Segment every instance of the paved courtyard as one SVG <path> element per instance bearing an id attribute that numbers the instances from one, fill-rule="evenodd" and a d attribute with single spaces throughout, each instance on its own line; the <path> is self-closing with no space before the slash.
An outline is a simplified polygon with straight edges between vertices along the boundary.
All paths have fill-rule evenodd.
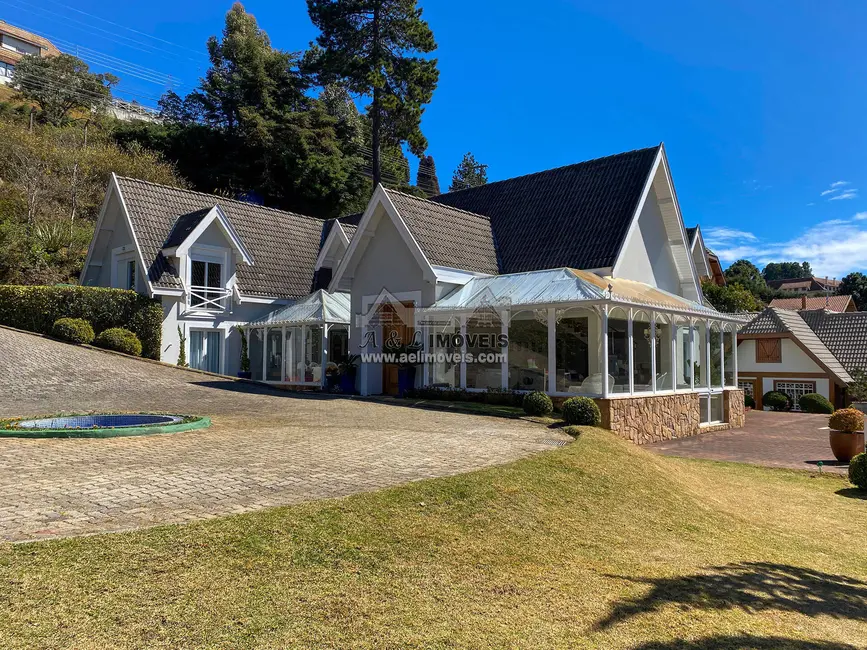
<path id="1" fill-rule="evenodd" d="M 341 496 L 427 478 L 455 474 L 510 461 L 551 448 L 551 439 L 565 436 L 524 421 L 412 409 L 360 400 L 296 395 L 60 343 L 0 327 L 0 417 L 93 411 L 159 411 L 210 416 L 214 424 L 208 429 L 165 435 L 106 439 L 0 439 L 0 540 L 15 541 L 121 530 L 157 524 L 183 522 L 315 499 Z"/>
<path id="2" fill-rule="evenodd" d="M 823 471 L 846 473 L 849 465 L 837 463 L 830 450 L 827 427 L 828 415 L 750 411 L 746 417 L 746 424 L 743 428 L 704 434 L 697 436 L 647 445 L 646 448 L 665 455 L 716 460 L 742 462 L 767 466 L 818 471 L 818 461 L 823 462 Z"/>

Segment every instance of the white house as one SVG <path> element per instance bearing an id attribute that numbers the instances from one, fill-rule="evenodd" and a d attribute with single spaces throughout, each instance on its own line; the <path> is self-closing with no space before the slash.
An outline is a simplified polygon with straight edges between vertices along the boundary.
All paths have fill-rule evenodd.
<path id="1" fill-rule="evenodd" d="M 377 186 L 364 214 L 327 222 L 206 195 L 119 178 L 112 181 L 82 277 L 84 284 L 130 286 L 161 299 L 165 310 L 164 360 L 175 361 L 178 350 L 177 324 L 189 331 L 190 362 L 230 373 L 238 366 L 231 325 L 244 323 L 249 334 L 253 378 L 289 385 L 323 385 L 325 364 L 350 351 L 365 355 L 390 351 L 386 342 L 421 342 L 429 356 L 416 372 L 415 385 L 450 386 L 472 390 L 542 390 L 559 399 L 582 394 L 598 400 L 606 426 L 637 442 L 694 434 L 709 427 L 741 426 L 744 400 L 737 387 L 736 318 L 717 312 L 703 301 L 694 247 L 684 227 L 664 147 L 659 145 L 434 197 L 430 201 Z M 355 388 L 363 395 L 398 392 L 401 374 L 393 363 L 366 356 L 360 365 Z"/>

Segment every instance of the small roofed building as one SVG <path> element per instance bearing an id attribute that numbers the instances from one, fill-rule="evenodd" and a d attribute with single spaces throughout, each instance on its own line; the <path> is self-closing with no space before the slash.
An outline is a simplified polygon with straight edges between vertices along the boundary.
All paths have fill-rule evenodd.
<path id="1" fill-rule="evenodd" d="M 706 247 L 699 225 L 691 228 L 686 229 L 688 239 L 693 260 L 702 282 L 709 280 L 720 286 L 726 286 L 726 279 L 718 256 Z"/>
<path id="2" fill-rule="evenodd" d="M 867 368 L 867 312 L 834 312 L 823 309 L 795 311 L 772 306 L 767 308 L 741 329 L 738 334 L 738 384 L 743 391 L 755 399 L 757 408 L 762 408 L 762 396 L 769 391 L 776 391 L 789 395 L 793 410 L 799 410 L 799 400 L 804 394 L 817 393 L 827 398 L 839 409 L 848 404 L 847 388 L 853 379 L 853 373 Z"/>
<path id="3" fill-rule="evenodd" d="M 16 64 L 26 55 L 42 57 L 55 56 L 61 52 L 48 40 L 43 37 L 0 20 L 0 83 L 5 85 L 11 83 L 12 78 Z"/>
<path id="4" fill-rule="evenodd" d="M 767 282 L 768 286 L 774 289 L 785 292 L 808 293 L 826 292 L 835 293 L 841 283 L 838 279 L 821 278 L 814 276 L 807 277 L 772 280 Z"/>

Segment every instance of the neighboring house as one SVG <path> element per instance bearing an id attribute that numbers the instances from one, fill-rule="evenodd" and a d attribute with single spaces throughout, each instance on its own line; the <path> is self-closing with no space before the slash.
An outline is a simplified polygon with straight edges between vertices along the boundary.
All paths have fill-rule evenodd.
<path id="1" fill-rule="evenodd" d="M 10 83 L 17 63 L 24 55 L 30 55 L 43 57 L 59 54 L 59 50 L 47 39 L 14 26 L 0 20 L 0 84 L 6 85 Z"/>
<path id="2" fill-rule="evenodd" d="M 787 292 L 809 293 L 810 292 L 826 292 L 835 293 L 841 282 L 835 279 L 823 278 L 819 278 L 815 276 L 786 279 L 767 281 L 768 286 L 774 289 Z"/>
<path id="3" fill-rule="evenodd" d="M 850 295 L 809 296 L 803 295 L 803 296 L 792 298 L 775 298 L 769 304 L 770 307 L 774 307 L 791 310 L 825 310 L 833 312 L 852 312 L 857 311 L 854 301 Z"/>
<path id="4" fill-rule="evenodd" d="M 822 309 L 797 311 L 768 307 L 738 332 L 738 360 L 739 386 L 756 400 L 757 408 L 762 408 L 762 395 L 771 390 L 787 393 L 792 400 L 794 409 L 798 410 L 798 401 L 803 394 L 819 392 L 839 408 L 847 404 L 846 388 L 856 370 L 867 368 L 867 312 L 851 312 L 837 313 Z"/>
<path id="5" fill-rule="evenodd" d="M 246 323 L 253 379 L 279 384 L 322 387 L 329 367 L 351 352 L 362 354 L 355 387 L 362 395 L 394 394 L 407 387 L 409 372 L 372 355 L 393 350 L 392 344 L 420 343 L 430 356 L 418 369 L 413 384 L 480 390 L 541 390 L 559 399 L 586 394 L 600 405 L 604 425 L 637 443 L 689 435 L 705 430 L 743 425 L 743 399 L 737 385 L 735 333 L 742 320 L 704 305 L 692 248 L 683 224 L 664 148 L 660 145 L 424 199 L 377 186 L 363 215 L 327 222 L 197 193 L 121 178 L 113 178 L 82 277 L 83 284 L 129 286 L 160 299 L 165 310 L 163 360 L 175 362 L 178 351 L 177 324 L 188 329 L 191 363 L 233 374 L 238 366 L 238 347 L 232 325 Z M 220 347 L 219 364 L 210 363 L 211 346 Z"/>
<path id="6" fill-rule="evenodd" d="M 687 235 L 694 264 L 702 282 L 709 280 L 720 286 L 726 286 L 726 280 L 718 257 L 705 246 L 699 225 L 691 228 L 686 229 Z"/>

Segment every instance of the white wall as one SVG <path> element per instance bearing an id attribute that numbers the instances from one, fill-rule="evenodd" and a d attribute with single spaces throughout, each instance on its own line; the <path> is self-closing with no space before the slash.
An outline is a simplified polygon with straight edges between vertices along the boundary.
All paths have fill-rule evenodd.
<path id="1" fill-rule="evenodd" d="M 89 265 L 81 282 L 87 286 L 112 287 L 112 270 L 113 264 L 112 251 L 121 247 L 128 247 L 133 250 L 133 237 L 122 211 L 122 207 L 117 194 L 113 193 L 108 202 L 99 232 L 95 233 L 95 241 L 91 262 L 97 263 Z M 146 287 L 144 273 L 147 269 L 141 269 L 136 254 L 136 290 L 144 294 Z"/>
<path id="2" fill-rule="evenodd" d="M 790 373 L 794 372 L 817 373 L 826 372 L 808 356 L 796 343 L 789 339 L 783 339 L 781 349 L 781 363 L 756 363 L 756 340 L 744 340 L 738 344 L 738 369 L 739 375 L 746 375 L 750 372 L 768 373 L 777 372 Z"/>
<path id="3" fill-rule="evenodd" d="M 655 191 L 651 189 L 640 214 L 637 226 L 629 236 L 624 248 L 622 264 L 619 269 L 618 276 L 652 285 L 678 295 L 683 295 L 676 265 L 670 249 L 665 226 L 659 208 Z"/>

